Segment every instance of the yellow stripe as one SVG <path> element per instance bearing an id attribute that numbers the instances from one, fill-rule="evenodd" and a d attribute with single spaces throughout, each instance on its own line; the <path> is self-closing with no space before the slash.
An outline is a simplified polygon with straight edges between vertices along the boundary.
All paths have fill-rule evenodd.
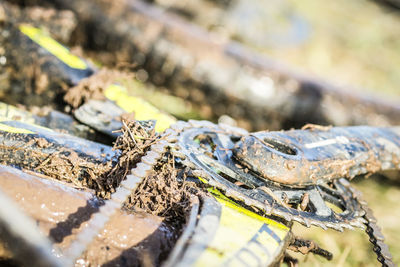
<path id="1" fill-rule="evenodd" d="M 211 194 L 215 196 L 218 201 L 222 204 L 238 211 L 239 212 L 243 213 L 258 220 L 264 221 L 264 222 L 279 228 L 289 231 L 289 228 L 282 224 L 276 222 L 276 221 L 266 218 L 246 209 L 236 203 L 224 195 L 217 189 L 213 187 L 211 189 L 211 187 L 207 189 Z M 201 177 L 196 177 L 203 183 L 208 184 L 207 180 Z"/>
<path id="2" fill-rule="evenodd" d="M 257 214 L 244 208 L 228 198 L 224 195 L 218 190 L 214 188 L 211 188 L 207 190 L 214 195 L 219 202 L 225 206 L 226 206 L 244 214 L 255 219 L 263 222 L 286 231 L 289 231 L 289 228 L 282 224 L 278 223 L 275 221 Z"/>
<path id="3" fill-rule="evenodd" d="M 35 124 L 35 120 L 34 116 L 30 113 L 25 111 L 23 111 L 14 106 L 10 105 L 0 102 L 0 122 L 3 121 L 16 121 L 48 131 L 53 132 L 55 131 L 52 129 Z M 9 126 L 8 127 L 17 129 L 21 129 L 21 131 L 11 131 L 9 132 L 20 133 L 35 133 L 28 130 L 27 130 L 23 128 L 17 128 Z M 3 127 L 5 130 L 6 128 Z"/>
<path id="4" fill-rule="evenodd" d="M 0 123 L 0 131 L 12 133 L 25 134 L 33 134 L 35 133 L 31 131 L 26 129 L 13 127 L 11 126 L 5 125 L 7 124 Z"/>
<path id="5" fill-rule="evenodd" d="M 26 24 L 19 25 L 19 30 L 35 42 L 44 48 L 59 59 L 70 67 L 75 69 L 79 69 L 83 70 L 87 68 L 87 64 L 80 58 L 70 53 L 68 49 L 53 39 L 43 31 L 41 29 L 37 28 L 31 26 Z"/>
<path id="6" fill-rule="evenodd" d="M 115 101 L 116 104 L 126 112 L 134 112 L 136 120 L 157 120 L 155 128 L 156 132 L 161 132 L 168 128 L 172 124 L 177 120 L 169 115 L 163 113 L 146 101 L 140 98 L 128 95 L 126 88 L 115 84 L 108 86 L 104 93 L 106 97 L 110 100 Z"/>

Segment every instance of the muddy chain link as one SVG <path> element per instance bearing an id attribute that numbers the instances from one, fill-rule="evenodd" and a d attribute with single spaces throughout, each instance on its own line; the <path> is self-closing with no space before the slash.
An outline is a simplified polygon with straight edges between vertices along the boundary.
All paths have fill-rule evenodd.
<path id="1" fill-rule="evenodd" d="M 366 227 L 366 232 L 369 236 L 369 240 L 373 246 L 373 250 L 377 256 L 377 260 L 381 263 L 383 267 L 394 267 L 398 265 L 394 264 L 392 256 L 386 243 L 384 243 L 384 236 L 380 228 L 377 224 L 377 220 L 373 214 L 372 210 L 368 206 L 366 201 L 362 197 L 362 193 L 349 185 L 351 184 L 345 179 L 340 179 L 340 182 L 346 187 L 353 193 L 353 197 L 360 203 L 362 208 L 365 212 L 364 218 L 367 222 L 365 223 Z"/>
<path id="2" fill-rule="evenodd" d="M 110 200 L 106 200 L 104 205 L 100 207 L 99 212 L 93 215 L 91 219 L 88 222 L 86 228 L 79 233 L 76 239 L 64 253 L 64 257 L 70 261 L 71 265 L 73 265 L 77 258 L 86 250 L 88 246 L 109 220 L 116 211 L 121 208 L 126 200 L 143 180 L 154 168 L 157 163 L 165 153 L 169 145 L 169 141 L 174 140 L 173 132 L 168 131 L 161 135 L 159 140 L 150 146 L 150 148 L 137 164 L 136 167 L 131 170 L 131 174 L 127 175 L 126 179 L 120 183 L 120 185 L 111 196 Z"/>

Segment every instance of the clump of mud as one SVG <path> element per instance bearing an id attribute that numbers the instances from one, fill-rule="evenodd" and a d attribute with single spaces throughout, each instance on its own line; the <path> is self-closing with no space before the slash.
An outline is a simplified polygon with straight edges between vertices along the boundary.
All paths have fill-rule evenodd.
<path id="1" fill-rule="evenodd" d="M 2 153 L 0 153 L 0 163 L 5 165 L 16 166 L 25 170 L 37 172 L 58 180 L 68 182 L 79 188 L 89 188 L 98 191 L 104 188 L 99 178 L 110 170 L 114 159 L 108 161 L 81 154 L 73 149 L 51 142 L 43 138 L 30 136 L 26 137 L 8 133 L 0 136 Z"/>
<path id="2" fill-rule="evenodd" d="M 104 92 L 107 87 L 112 84 L 119 80 L 124 79 L 132 79 L 134 75 L 124 72 L 116 70 L 111 70 L 104 68 L 99 71 L 93 75 L 80 81 L 79 84 L 69 89 L 68 90 L 64 97 L 64 101 L 65 101 L 74 108 L 76 108 L 85 103 L 89 100 L 105 100 Z"/>
<path id="3" fill-rule="evenodd" d="M 142 156 L 149 150 L 151 145 L 158 141 L 158 136 L 154 130 L 149 130 L 134 121 L 123 121 L 123 127 L 119 130 L 122 134 L 118 137 L 113 146 L 113 150 L 119 150 L 120 154 L 118 162 L 103 178 L 106 179 L 106 183 L 115 189 L 125 177 L 129 174 L 130 170 L 136 166 L 136 164 L 140 162 Z"/>
<path id="4" fill-rule="evenodd" d="M 136 190 L 132 194 L 125 206 L 128 210 L 143 211 L 155 215 L 163 217 L 168 221 L 178 225 L 184 222 L 185 215 L 190 204 L 190 198 L 191 192 L 194 186 L 186 182 L 184 172 L 176 166 L 173 156 L 167 154 L 165 158 L 158 162 L 153 171 L 141 182 Z M 111 170 L 107 176 L 108 182 L 117 185 L 128 175 L 131 169 L 134 168 L 144 154 L 149 150 L 151 145 L 159 141 L 160 137 L 153 129 L 150 129 L 137 122 L 133 121 L 127 122 L 123 121 L 122 133 L 117 139 L 114 145 L 114 149 L 120 150 L 121 154 L 117 165 Z"/>
<path id="5" fill-rule="evenodd" d="M 111 162 L 103 163 L 99 164 L 84 160 L 74 151 L 69 149 L 62 149 L 50 155 L 35 168 L 34 170 L 61 181 L 70 181 L 76 186 L 81 188 L 86 187 L 97 190 L 105 188 L 97 178 L 109 170 L 111 166 Z"/>
<path id="6" fill-rule="evenodd" d="M 190 197 L 194 185 L 186 182 L 185 179 L 178 179 L 179 175 L 184 177 L 182 174 L 183 171 L 178 169 L 174 166 L 174 159 L 169 156 L 167 162 L 162 162 L 157 165 L 155 169 L 150 175 L 146 177 L 136 190 L 132 194 L 130 202 L 126 207 L 136 210 L 143 210 L 154 215 L 165 217 L 167 221 L 176 224 L 180 224 L 184 219 L 190 205 Z"/>

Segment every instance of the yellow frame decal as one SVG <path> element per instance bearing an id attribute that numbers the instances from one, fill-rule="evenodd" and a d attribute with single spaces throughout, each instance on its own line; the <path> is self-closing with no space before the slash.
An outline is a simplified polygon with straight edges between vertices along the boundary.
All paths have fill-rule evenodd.
<path id="1" fill-rule="evenodd" d="M 196 261 L 196 266 L 258 266 L 275 261 L 273 257 L 277 255 L 284 244 L 286 236 L 289 234 L 290 228 L 273 220 L 266 218 L 244 208 L 233 201 L 221 193 L 218 189 L 210 187 L 208 190 L 216 199 L 221 205 L 221 214 L 219 226 L 213 239 L 206 249 Z M 208 183 L 205 179 L 198 177 L 204 183 Z"/>
<path id="2" fill-rule="evenodd" d="M 157 132 L 161 132 L 170 127 L 170 125 L 176 122 L 176 119 L 171 116 L 161 112 L 155 107 L 146 101 L 138 97 L 128 95 L 126 88 L 115 84 L 112 84 L 106 88 L 104 93 L 106 97 L 110 100 L 115 102 L 122 109 L 127 112 L 134 112 L 136 120 L 156 120 L 156 124 L 155 129 Z"/>
<path id="3" fill-rule="evenodd" d="M 0 123 L 0 131 L 12 133 L 23 134 L 33 134 L 35 133 L 31 131 L 26 129 L 13 127 L 2 123 Z"/>
<path id="4" fill-rule="evenodd" d="M 80 58 L 70 53 L 69 49 L 68 49 L 56 41 L 47 34 L 42 30 L 26 24 L 21 24 L 19 27 L 20 31 L 27 36 L 32 40 L 44 48 L 49 52 L 55 56 L 71 68 L 83 70 L 88 68 L 87 64 Z"/>

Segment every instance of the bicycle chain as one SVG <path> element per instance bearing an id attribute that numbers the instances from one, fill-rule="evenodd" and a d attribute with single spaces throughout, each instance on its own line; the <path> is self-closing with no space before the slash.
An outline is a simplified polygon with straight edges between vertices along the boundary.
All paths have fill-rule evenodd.
<path id="1" fill-rule="evenodd" d="M 111 198 L 105 201 L 104 205 L 100 207 L 99 211 L 91 217 L 91 218 L 87 223 L 86 228 L 81 231 L 69 247 L 64 253 L 64 256 L 72 265 L 78 257 L 85 251 L 88 246 L 109 220 L 112 215 L 119 209 L 121 208 L 126 200 L 147 175 L 151 172 L 167 150 L 169 148 L 173 147 L 173 144 L 178 141 L 178 136 L 183 130 L 194 127 L 199 127 L 199 122 L 201 127 L 214 125 L 213 123 L 206 121 L 189 121 L 189 123 L 181 121 L 178 121 L 163 132 L 156 143 L 151 145 L 150 148 L 137 164 L 136 167 L 131 170 L 131 174 L 127 175 L 126 179 L 120 183 L 120 185 L 115 192 L 111 194 Z"/>
<path id="2" fill-rule="evenodd" d="M 179 121 L 163 132 L 160 136 L 159 140 L 154 144 L 150 148 L 131 172 L 111 196 L 93 217 L 89 220 L 85 229 L 79 233 L 76 239 L 67 250 L 64 254 L 64 257 L 74 263 L 76 259 L 80 256 L 116 211 L 121 208 L 125 201 L 142 181 L 154 168 L 163 155 L 170 149 L 171 154 L 183 160 L 180 162 L 185 166 L 191 169 L 193 176 L 206 177 L 210 176 L 205 171 L 197 168 L 194 163 L 189 161 L 176 145 L 180 134 L 185 130 L 193 128 L 199 128 L 206 127 L 216 131 L 222 131 L 228 134 L 233 134 L 238 136 L 242 136 L 248 133 L 246 130 L 221 124 L 217 125 L 207 121 L 190 121 L 188 122 Z M 387 245 L 383 242 L 384 238 L 380 229 L 376 224 L 376 219 L 367 205 L 365 201 L 362 200 L 360 192 L 351 187 L 349 182 L 344 179 L 340 179 L 340 183 L 351 191 L 354 197 L 360 204 L 365 214 L 353 225 L 360 227 L 360 223 L 366 224 L 366 231 L 370 238 L 370 242 L 374 245 L 374 251 L 378 257 L 378 261 L 382 263 L 382 266 L 396 266 L 393 262 Z M 325 225 L 314 224 L 325 229 L 329 227 L 337 230 L 341 230 L 342 226 L 351 227 L 350 225 L 342 225 L 339 228 L 329 224 Z M 247 206 L 254 206 L 254 201 L 244 196 L 242 199 Z M 238 197 L 226 187 L 225 194 L 229 197 Z M 210 180 L 208 185 L 222 187 L 217 182 Z M 311 224 L 305 217 L 304 220 L 296 220 L 308 226 Z M 290 221 L 294 218 L 276 214 Z"/>
<path id="3" fill-rule="evenodd" d="M 125 180 L 121 182 L 119 186 L 114 193 L 111 194 L 111 198 L 105 201 L 104 205 L 100 207 L 98 212 L 92 216 L 90 220 L 87 223 L 86 228 L 81 231 L 73 242 L 65 252 L 64 257 L 70 261 L 71 265 L 73 265 L 78 257 L 85 251 L 88 246 L 109 220 L 116 211 L 121 208 L 126 200 L 142 181 L 151 172 L 167 150 L 169 145 L 174 139 L 173 135 L 169 136 L 170 132 L 161 135 L 159 140 L 150 146 L 150 148 L 137 164 L 135 168 L 131 169 L 131 173 L 127 176 Z"/>
<path id="4" fill-rule="evenodd" d="M 385 267 L 395 267 L 392 256 L 386 243 L 384 243 L 384 239 L 385 239 L 380 227 L 377 224 L 377 220 L 373 214 L 372 210 L 368 206 L 366 201 L 362 197 L 362 193 L 356 189 L 350 186 L 350 183 L 345 179 L 340 179 L 340 182 L 352 192 L 354 197 L 357 199 L 365 213 L 364 217 L 366 220 L 366 232 L 369 236 L 369 240 L 373 246 L 373 250 L 377 256 L 377 260 Z"/>

